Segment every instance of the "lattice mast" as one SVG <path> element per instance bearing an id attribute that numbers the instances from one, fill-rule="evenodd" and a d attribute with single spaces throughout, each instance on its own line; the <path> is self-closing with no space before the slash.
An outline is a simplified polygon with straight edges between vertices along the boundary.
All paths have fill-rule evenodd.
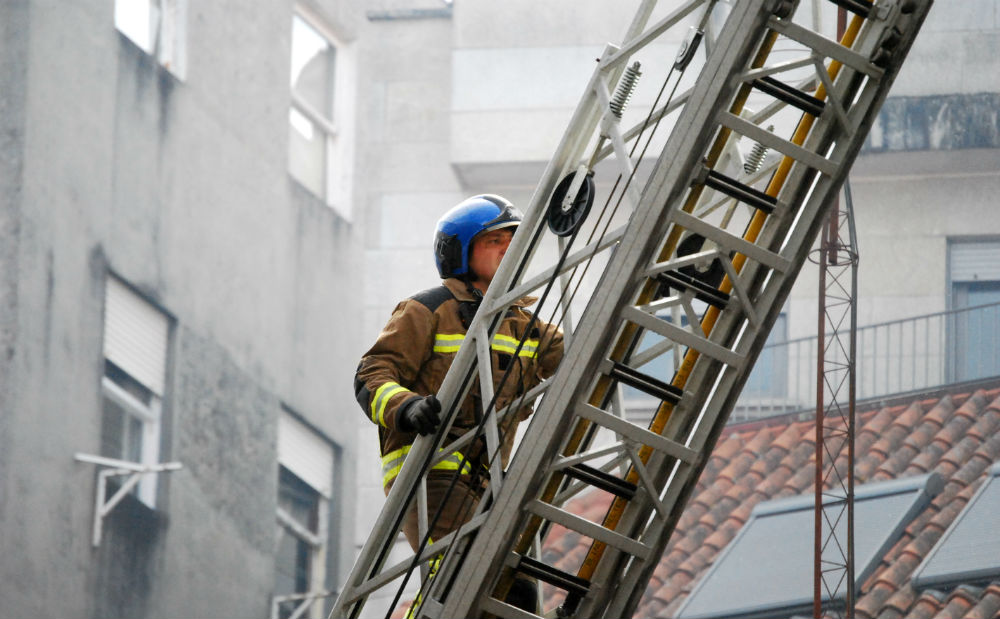
<path id="1" fill-rule="evenodd" d="M 855 602 L 854 529 L 855 398 L 856 392 L 857 284 L 859 257 L 850 186 L 845 182 L 843 203 L 837 202 L 823 231 L 818 253 L 819 271 L 817 397 L 816 422 L 814 556 L 814 594 L 813 615 L 815 619 L 831 615 L 853 619 Z"/>
<path id="2" fill-rule="evenodd" d="M 527 209 L 523 221 L 438 394 L 446 414 L 440 433 L 415 442 L 331 615 L 356 618 L 370 597 L 391 588 L 395 607 L 407 577 L 421 580 L 416 617 L 535 617 L 502 601 L 514 575 L 534 577 L 561 591 L 560 617 L 623 617 L 632 615 L 761 348 L 930 6 L 930 0 L 836 0 L 854 14 L 840 42 L 826 38 L 801 23 L 796 0 L 742 0 L 734 4 L 718 36 L 708 38 L 700 73 L 689 88 L 685 76 L 716 2 L 689 1 L 652 21 L 657 1 L 642 2 L 622 45 L 606 47 L 570 124 Z M 428 519 L 422 481 L 431 464 L 476 440 L 499 453 L 498 423 L 529 402 L 536 406 L 529 427 L 505 472 L 494 457 L 485 496 L 469 524 L 400 560 L 388 561 L 406 509 L 416 508 L 423 532 Z M 562 323 L 570 343 L 558 372 L 508 409 L 495 410 L 490 386 L 505 379 L 490 374 L 491 335 L 510 304 L 528 293 L 541 296 L 536 312 L 543 320 Z M 660 95 L 635 122 L 621 109 L 632 90 L 620 86 L 637 73 L 656 76 L 665 43 L 683 38 L 669 32 L 697 28 L 667 68 Z M 590 542 L 590 550 L 578 565 L 548 565 L 534 550 L 557 525 Z M 482 424 L 463 434 L 451 429 L 456 406 L 477 380 L 482 387 Z M 651 422 L 631 419 L 618 394 L 622 384 L 660 400 Z M 583 490 L 612 495 L 611 508 L 598 523 L 575 512 L 570 499 Z M 749 145 L 759 143 L 780 155 L 774 162 L 737 173 Z M 675 355 L 680 363 L 658 376 L 653 361 Z M 606 195 L 603 209 L 587 217 L 596 194 Z M 580 306 L 584 308 L 577 327 L 563 319 Z M 799 54 L 770 58 L 776 45 Z M 654 136 L 660 124 L 672 128 L 666 140 Z M 660 152 L 647 172 L 647 148 Z M 590 268 L 602 274 L 596 284 L 585 279 Z"/>

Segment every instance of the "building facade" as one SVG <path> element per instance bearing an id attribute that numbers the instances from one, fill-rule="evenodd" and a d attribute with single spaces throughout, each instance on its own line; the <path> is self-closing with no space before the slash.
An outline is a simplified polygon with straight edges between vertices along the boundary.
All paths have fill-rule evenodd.
<path id="1" fill-rule="evenodd" d="M 354 521 L 355 455 L 351 376 L 360 341 L 357 326 L 362 276 L 362 239 L 354 205 L 366 191 L 355 172 L 355 56 L 362 17 L 361 2 L 322 0 L 306 2 L 73 1 L 16 0 L 0 4 L 0 447 L 0 605 L 9 617 L 286 617 L 304 604 L 305 617 L 325 616 L 323 597 L 349 569 Z"/>

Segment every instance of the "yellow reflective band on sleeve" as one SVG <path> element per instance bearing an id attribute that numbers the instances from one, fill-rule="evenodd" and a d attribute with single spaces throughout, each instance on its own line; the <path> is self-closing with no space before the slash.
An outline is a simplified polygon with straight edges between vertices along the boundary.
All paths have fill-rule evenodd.
<path id="1" fill-rule="evenodd" d="M 538 340 L 525 340 L 523 344 L 516 338 L 509 336 L 496 334 L 493 339 L 491 346 L 492 350 L 509 354 L 517 353 L 519 357 L 533 358 L 537 356 L 538 346 Z M 434 353 L 457 353 L 465 338 L 462 334 L 435 334 Z M 521 348 L 518 353 L 519 344 Z"/>
<path id="2" fill-rule="evenodd" d="M 384 416 L 385 409 L 389 400 L 396 394 L 409 391 L 397 383 L 393 382 L 388 382 L 381 385 L 376 391 L 371 402 L 371 418 L 373 422 L 381 426 L 386 427 Z"/>
<path id="3" fill-rule="evenodd" d="M 513 354 L 517 353 L 519 357 L 526 357 L 533 358 L 537 356 L 538 344 L 538 340 L 525 340 L 522 345 L 518 339 L 504 335 L 498 334 L 494 336 L 492 346 L 493 350 Z M 519 344 L 521 348 L 518 353 L 518 348 Z"/>
<path id="4" fill-rule="evenodd" d="M 412 446 L 408 445 L 389 453 L 382 457 L 383 486 L 387 486 L 398 474 Z M 453 452 L 433 465 L 431 470 L 452 470 L 457 471 L 461 467 L 461 474 L 471 474 L 472 467 L 461 452 Z"/>
<path id="5" fill-rule="evenodd" d="M 454 353 L 458 351 L 465 338 L 464 334 L 436 334 L 433 351 L 437 353 Z"/>

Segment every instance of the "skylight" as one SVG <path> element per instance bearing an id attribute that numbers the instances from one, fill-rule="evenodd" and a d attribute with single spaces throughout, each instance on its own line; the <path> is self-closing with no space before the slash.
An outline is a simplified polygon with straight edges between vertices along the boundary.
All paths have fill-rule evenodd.
<path id="1" fill-rule="evenodd" d="M 803 496 L 759 503 L 737 536 L 722 552 L 679 610 L 678 619 L 779 617 L 809 611 L 813 598 L 814 495 Z M 940 476 L 933 474 L 859 486 L 855 490 L 855 578 L 858 585 L 876 568 L 881 558 L 899 537 L 912 518 L 921 511 L 943 486 Z M 842 587 L 833 597 L 842 600 L 847 592 Z M 846 528 L 840 537 L 846 539 Z M 847 527 L 842 521 L 838 526 Z"/>
<path id="2" fill-rule="evenodd" d="M 1000 461 L 992 466 L 985 481 L 914 573 L 913 583 L 916 588 L 949 586 L 987 580 L 1000 575 L 1000 539 L 997 534 L 1000 528 Z"/>

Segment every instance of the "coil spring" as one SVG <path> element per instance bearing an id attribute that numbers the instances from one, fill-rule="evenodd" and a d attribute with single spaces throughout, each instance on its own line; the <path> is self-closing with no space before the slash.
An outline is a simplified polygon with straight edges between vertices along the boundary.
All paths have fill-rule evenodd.
<path id="1" fill-rule="evenodd" d="M 635 88 L 638 79 L 641 75 L 640 66 L 640 62 L 636 62 L 627 67 L 619 83 L 614 96 L 609 105 L 612 112 L 616 118 L 621 119 L 624 110 L 629 102 Z"/>
<path id="2" fill-rule="evenodd" d="M 760 169 L 769 149 L 760 142 L 755 142 L 743 165 L 744 171 L 747 175 L 752 174 Z M 774 126 L 770 125 L 767 130 L 772 133 Z"/>

